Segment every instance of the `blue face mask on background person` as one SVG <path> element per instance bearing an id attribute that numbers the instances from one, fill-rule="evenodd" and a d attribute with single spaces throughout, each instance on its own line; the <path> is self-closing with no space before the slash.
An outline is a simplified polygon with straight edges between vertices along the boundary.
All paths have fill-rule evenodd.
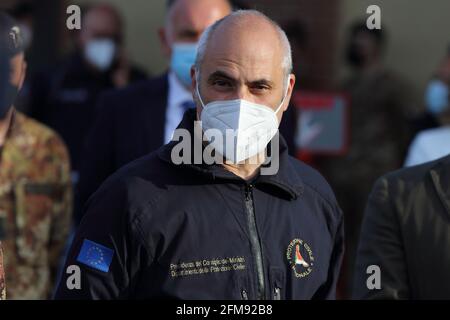
<path id="1" fill-rule="evenodd" d="M 425 96 L 426 104 L 427 109 L 431 114 L 438 115 L 448 109 L 449 105 L 449 96 L 448 87 L 443 81 L 439 80 L 432 80 L 429 84 L 426 90 Z"/>
<path id="2" fill-rule="evenodd" d="M 175 73 L 177 77 L 185 87 L 190 87 L 191 85 L 190 69 L 195 62 L 197 51 L 197 43 L 175 43 L 172 48 L 171 65 L 171 70 Z"/>
<path id="3" fill-rule="evenodd" d="M 84 52 L 85 57 L 89 63 L 90 63 L 101 71 L 105 71 L 109 69 L 113 62 L 116 55 L 117 47 L 114 41 L 108 38 L 98 39 L 90 40 L 86 45 Z"/>

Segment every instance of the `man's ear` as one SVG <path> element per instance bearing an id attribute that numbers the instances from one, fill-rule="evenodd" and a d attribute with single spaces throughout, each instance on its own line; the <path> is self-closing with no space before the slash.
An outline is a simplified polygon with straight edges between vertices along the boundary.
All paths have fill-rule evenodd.
<path id="1" fill-rule="evenodd" d="M 283 108 L 283 111 L 285 111 L 288 109 L 292 95 L 296 80 L 296 78 L 294 74 L 292 72 L 289 77 L 289 81 L 288 88 L 286 96 L 285 101 Z"/>
<path id="2" fill-rule="evenodd" d="M 172 52 L 171 47 L 167 38 L 167 33 L 165 28 L 162 27 L 158 29 L 158 36 L 160 44 L 160 47 L 165 57 L 168 58 L 170 57 Z"/>

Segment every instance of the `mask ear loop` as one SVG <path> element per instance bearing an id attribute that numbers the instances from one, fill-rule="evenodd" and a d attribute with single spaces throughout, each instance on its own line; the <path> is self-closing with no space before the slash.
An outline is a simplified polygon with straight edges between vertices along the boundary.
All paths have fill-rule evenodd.
<path id="1" fill-rule="evenodd" d="M 200 94 L 199 89 L 199 78 L 196 74 L 196 93 L 202 107 L 202 109 L 205 109 L 205 106 Z M 201 120 L 201 116 L 198 113 L 198 111 L 196 112 L 197 114 L 197 119 Z"/>
<path id="2" fill-rule="evenodd" d="M 278 107 L 274 112 L 276 115 L 284 103 L 287 96 L 288 90 L 289 88 L 289 84 L 290 76 L 288 76 L 287 79 L 286 83 L 286 87 L 283 99 L 282 100 L 282 101 Z"/>
<path id="3" fill-rule="evenodd" d="M 205 106 L 201 97 L 199 90 L 199 78 L 200 77 L 196 76 L 196 91 L 197 97 L 198 97 L 203 109 L 205 108 Z"/>

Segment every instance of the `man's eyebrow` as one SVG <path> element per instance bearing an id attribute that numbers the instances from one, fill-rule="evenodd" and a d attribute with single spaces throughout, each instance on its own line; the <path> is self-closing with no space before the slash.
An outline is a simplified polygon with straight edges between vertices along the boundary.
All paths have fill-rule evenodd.
<path id="1" fill-rule="evenodd" d="M 224 79 L 235 82 L 236 80 L 236 79 L 226 73 L 222 71 L 218 70 L 219 71 L 215 71 L 209 75 L 208 80 L 209 81 L 211 81 L 219 78 Z"/>
<path id="2" fill-rule="evenodd" d="M 208 78 L 208 82 L 214 81 L 214 80 L 218 79 L 222 79 L 234 82 L 238 81 L 237 80 L 225 72 L 220 70 L 214 71 L 216 72 L 211 73 L 209 77 Z M 274 83 L 270 80 L 262 78 L 263 79 L 258 79 L 250 81 L 246 83 L 252 86 L 264 86 L 273 87 Z"/>
<path id="3" fill-rule="evenodd" d="M 253 86 L 260 86 L 264 85 L 266 86 L 273 87 L 274 85 L 274 84 L 271 80 L 265 79 L 256 79 L 258 80 L 249 81 L 249 85 L 250 84 Z"/>

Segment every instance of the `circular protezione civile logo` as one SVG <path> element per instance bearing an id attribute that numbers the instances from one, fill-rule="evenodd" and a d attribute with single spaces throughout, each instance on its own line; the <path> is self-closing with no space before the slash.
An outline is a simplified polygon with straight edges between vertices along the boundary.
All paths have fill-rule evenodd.
<path id="1" fill-rule="evenodd" d="M 286 257 L 290 266 L 294 273 L 297 278 L 303 278 L 309 275 L 313 270 L 315 260 L 313 254 L 311 247 L 303 240 L 298 238 L 291 241 L 286 251 Z"/>

